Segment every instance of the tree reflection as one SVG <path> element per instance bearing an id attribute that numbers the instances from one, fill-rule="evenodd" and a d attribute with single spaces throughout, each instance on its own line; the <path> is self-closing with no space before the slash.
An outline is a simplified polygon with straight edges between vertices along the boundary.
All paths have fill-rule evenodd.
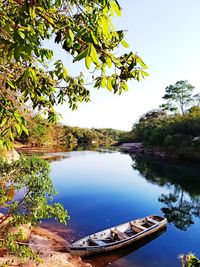
<path id="1" fill-rule="evenodd" d="M 161 209 L 168 221 L 174 224 L 177 229 L 183 230 L 187 230 L 194 222 L 195 217 L 200 217 L 200 171 L 199 167 L 193 166 L 186 166 L 167 164 L 165 162 L 153 161 L 149 159 L 142 157 L 137 157 L 133 156 L 133 168 L 139 171 L 140 173 L 148 182 L 159 185 L 161 187 L 167 187 L 171 192 L 167 194 L 163 194 L 158 198 L 159 202 L 163 203 L 164 205 Z"/>
<path id="2" fill-rule="evenodd" d="M 192 198 L 193 207 L 193 211 L 192 212 L 194 216 L 199 217 L 200 217 L 200 196 L 196 196 Z"/>
<path id="3" fill-rule="evenodd" d="M 184 199 L 184 192 L 181 190 L 179 193 L 176 189 L 175 192 L 167 194 L 162 194 L 159 198 L 160 202 L 165 204 L 167 206 L 162 208 L 161 209 L 168 221 L 174 223 L 174 224 L 178 229 L 183 230 L 187 230 L 190 225 L 194 223 L 192 217 L 193 219 L 193 215 L 192 212 L 193 206 L 191 202 Z"/>

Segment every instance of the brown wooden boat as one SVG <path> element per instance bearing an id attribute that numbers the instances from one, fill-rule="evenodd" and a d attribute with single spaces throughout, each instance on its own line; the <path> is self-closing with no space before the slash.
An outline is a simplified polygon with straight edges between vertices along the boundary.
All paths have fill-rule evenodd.
<path id="1" fill-rule="evenodd" d="M 146 217 L 138 219 L 107 229 L 101 231 L 90 235 L 83 238 L 73 243 L 70 247 L 70 253 L 74 255 L 78 255 L 84 257 L 92 255 L 97 253 L 101 253 L 117 249 L 124 246 L 134 242 L 151 234 L 158 231 L 167 226 L 167 219 L 158 215 L 151 215 Z"/>

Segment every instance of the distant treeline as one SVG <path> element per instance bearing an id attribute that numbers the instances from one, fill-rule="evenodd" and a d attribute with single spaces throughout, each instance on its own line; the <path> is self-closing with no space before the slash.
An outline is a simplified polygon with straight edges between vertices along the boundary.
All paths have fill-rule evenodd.
<path id="1" fill-rule="evenodd" d="M 181 115 L 167 115 L 162 112 L 151 112 L 142 117 L 139 122 L 134 125 L 133 130 L 136 139 L 142 141 L 145 145 L 150 146 L 157 146 L 162 147 L 178 154 L 187 158 L 196 158 L 200 159 L 200 108 L 195 107 L 197 108 L 193 108 L 185 114 Z"/>
<path id="2" fill-rule="evenodd" d="M 141 142 L 148 147 L 158 147 L 170 152 L 171 153 L 175 153 L 179 156 L 189 159 L 196 159 L 200 160 L 200 98 L 199 94 L 193 95 L 188 93 L 188 87 L 182 87 L 189 84 L 187 81 L 179 81 L 173 86 L 166 87 L 166 92 L 167 92 L 163 98 L 168 100 L 167 104 L 160 105 L 161 109 L 150 111 L 141 117 L 138 122 L 134 124 L 131 132 L 125 134 L 120 138 L 120 142 Z M 181 108 L 179 112 L 178 108 L 178 103 Z M 191 91 L 192 93 L 193 87 Z"/>
<path id="3" fill-rule="evenodd" d="M 21 142 L 26 145 L 35 147 L 50 146 L 64 146 L 69 147 L 79 145 L 89 145 L 93 144 L 102 145 L 107 145 L 117 143 L 119 138 L 126 132 L 109 128 L 98 129 L 94 128 L 90 129 L 84 128 L 74 127 L 58 124 L 49 123 L 47 120 L 38 115 L 36 116 L 31 116 L 26 120 L 28 121 L 27 126 L 29 134 L 28 135 L 24 133 L 19 137 L 15 136 L 15 140 Z"/>

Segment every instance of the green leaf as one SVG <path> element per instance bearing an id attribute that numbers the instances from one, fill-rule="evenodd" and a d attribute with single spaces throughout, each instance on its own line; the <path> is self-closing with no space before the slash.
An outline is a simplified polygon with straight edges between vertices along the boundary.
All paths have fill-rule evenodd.
<path id="1" fill-rule="evenodd" d="M 27 135 L 29 135 L 27 128 L 23 125 L 21 125 L 21 128 L 23 132 Z"/>
<path id="2" fill-rule="evenodd" d="M 111 6 L 114 12 L 119 16 L 121 16 L 121 11 L 118 3 L 116 2 L 118 1 L 112 1 L 111 4 Z"/>
<path id="3" fill-rule="evenodd" d="M 35 20 L 36 16 L 36 15 L 35 11 L 33 7 L 30 7 L 29 10 L 29 14 L 32 20 Z"/>
<path id="4" fill-rule="evenodd" d="M 13 89 L 15 89 L 15 87 L 13 83 L 8 79 L 6 81 L 7 85 L 8 85 Z"/>
<path id="5" fill-rule="evenodd" d="M 18 30 L 18 33 L 22 39 L 25 39 L 25 35 L 22 31 Z"/>
<path id="6" fill-rule="evenodd" d="M 7 121 L 7 118 L 4 118 L 1 120 L 0 127 L 3 127 Z"/>
<path id="7" fill-rule="evenodd" d="M 86 56 L 85 61 L 86 68 L 89 69 L 91 64 L 91 62 L 92 60 L 90 56 Z"/>
<path id="8" fill-rule="evenodd" d="M 149 76 L 149 73 L 146 72 L 142 70 L 140 70 L 140 72 L 144 79 L 144 76 Z"/>
<path id="9" fill-rule="evenodd" d="M 69 30 L 69 35 L 72 40 L 74 40 L 74 34 L 70 28 Z"/>
<path id="10" fill-rule="evenodd" d="M 136 56 L 136 59 L 137 63 L 138 63 L 145 69 L 149 68 L 147 66 L 142 60 L 139 56 Z"/>
<path id="11" fill-rule="evenodd" d="M 98 56 L 96 50 L 92 44 L 90 44 L 89 47 L 89 52 L 88 53 L 92 60 L 96 65 L 99 65 L 99 61 Z"/>
<path id="12" fill-rule="evenodd" d="M 58 7 L 62 4 L 62 0 L 56 0 L 55 3 L 56 7 Z"/>
<path id="13" fill-rule="evenodd" d="M 101 27 L 102 34 L 106 37 L 109 38 L 111 38 L 110 32 L 110 28 L 108 22 L 108 21 L 105 17 L 101 17 L 99 24 L 99 27 Z"/>
<path id="14" fill-rule="evenodd" d="M 17 46 L 14 50 L 14 57 L 16 61 L 19 61 L 20 57 L 20 52 L 18 47 Z"/>
<path id="15" fill-rule="evenodd" d="M 22 131 L 22 129 L 19 124 L 15 124 L 15 127 L 18 134 L 21 135 Z"/>
<path id="16" fill-rule="evenodd" d="M 109 68 L 111 68 L 113 63 L 112 62 L 111 58 L 109 57 L 107 57 L 106 60 L 106 62 Z"/>
<path id="17" fill-rule="evenodd" d="M 29 67 L 27 71 L 29 72 L 27 73 L 30 78 L 34 81 L 37 81 L 37 78 L 35 70 L 33 68 Z"/>
<path id="18" fill-rule="evenodd" d="M 98 45 L 98 42 L 93 32 L 91 30 L 91 36 L 95 44 Z"/>
<path id="19" fill-rule="evenodd" d="M 103 76 L 101 80 L 101 87 L 104 88 L 105 88 L 107 84 L 107 80 L 105 76 Z"/>
<path id="20" fill-rule="evenodd" d="M 63 64 L 63 77 L 65 80 L 68 76 L 69 75 L 67 70 Z"/>
<path id="21" fill-rule="evenodd" d="M 86 57 L 88 53 L 88 48 L 86 49 L 79 54 L 74 58 L 73 62 L 79 61 Z"/>
<path id="22" fill-rule="evenodd" d="M 122 40 L 121 43 L 125 48 L 129 48 L 129 45 L 126 41 Z"/>
<path id="23" fill-rule="evenodd" d="M 107 89 L 110 91 L 112 91 L 113 87 L 112 86 L 112 79 L 110 76 L 107 80 Z"/>
<path id="24" fill-rule="evenodd" d="M 14 137 L 11 129 L 10 128 L 9 134 L 11 141 L 14 141 Z"/>
<path id="25" fill-rule="evenodd" d="M 66 44 L 68 47 L 72 47 L 73 45 L 74 39 L 74 35 L 71 29 L 70 28 L 66 35 Z"/>
<path id="26" fill-rule="evenodd" d="M 3 148 L 4 146 L 4 142 L 5 144 L 4 140 L 0 139 L 0 148 Z"/>
<path id="27" fill-rule="evenodd" d="M 16 112 L 15 111 L 13 115 L 17 122 L 21 123 L 22 121 L 22 119 L 23 117 L 19 115 L 20 114 Z"/>
<path id="28" fill-rule="evenodd" d="M 126 91 L 128 91 L 128 87 L 126 83 L 127 82 L 122 81 L 124 82 L 121 82 L 121 84 L 122 88 Z"/>

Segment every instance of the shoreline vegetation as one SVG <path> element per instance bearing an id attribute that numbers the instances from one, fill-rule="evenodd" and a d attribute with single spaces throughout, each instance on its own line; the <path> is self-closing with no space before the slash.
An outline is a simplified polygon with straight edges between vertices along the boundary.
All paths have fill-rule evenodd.
<path id="1" fill-rule="evenodd" d="M 109 128 L 90 128 L 73 127 L 65 125 L 52 123 L 48 122 L 48 120 L 43 117 L 39 115 L 34 116 L 30 116 L 26 118 L 27 124 L 28 134 L 24 132 L 19 136 L 19 135 L 14 136 L 15 143 L 15 147 L 19 149 L 24 149 L 28 150 L 29 148 L 37 150 L 38 148 L 45 151 L 45 150 L 50 148 L 54 151 L 61 150 L 71 150 L 78 146 L 103 146 L 112 145 L 118 142 L 121 137 L 128 132 Z"/>
<path id="2" fill-rule="evenodd" d="M 200 162 L 200 107 L 193 107 L 183 114 L 168 114 L 160 110 L 153 110 L 147 113 L 140 118 L 138 122 L 133 125 L 133 129 L 128 134 L 126 133 L 119 141 L 119 146 L 122 146 L 122 150 L 133 153 L 147 155 L 147 156 L 158 157 L 164 159 L 169 159 L 179 161 L 187 161 Z"/>
<path id="3" fill-rule="evenodd" d="M 119 143 L 141 143 L 144 145 L 138 149 L 137 145 L 133 145 L 131 149 L 125 148 L 125 150 L 136 153 L 140 153 L 148 156 L 157 157 L 175 160 L 188 161 L 193 161 L 200 162 L 200 94 L 198 93 L 194 94 L 194 86 L 190 84 L 187 80 L 181 80 L 172 85 L 166 87 L 164 96 L 163 97 L 164 103 L 160 105 L 160 109 L 155 109 L 148 112 L 139 118 L 138 122 L 134 124 L 131 131 L 127 133 L 120 139 Z"/>

